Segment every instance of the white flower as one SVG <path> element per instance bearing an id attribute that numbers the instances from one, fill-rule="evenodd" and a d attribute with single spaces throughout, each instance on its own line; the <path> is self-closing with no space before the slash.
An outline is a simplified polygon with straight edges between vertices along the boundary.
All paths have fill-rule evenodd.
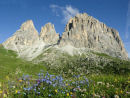
<path id="1" fill-rule="evenodd" d="M 115 95 L 114 98 L 119 98 L 119 96 L 117 95 Z"/>
<path id="2" fill-rule="evenodd" d="M 97 82 L 97 85 L 102 85 L 104 83 L 102 82 Z"/>

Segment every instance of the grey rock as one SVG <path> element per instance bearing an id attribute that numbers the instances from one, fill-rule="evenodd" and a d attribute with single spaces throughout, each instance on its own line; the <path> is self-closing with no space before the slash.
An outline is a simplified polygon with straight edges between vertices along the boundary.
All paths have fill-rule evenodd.
<path id="1" fill-rule="evenodd" d="M 8 49 L 16 51 L 23 57 L 27 59 L 28 57 L 30 61 L 31 60 L 35 58 L 39 55 L 43 53 L 47 48 L 52 47 L 56 49 L 59 49 L 57 50 L 66 53 L 67 51 L 70 55 L 74 53 L 75 54 L 81 54 L 85 51 L 93 51 L 101 53 L 105 53 L 111 56 L 118 57 L 124 59 L 128 59 L 128 55 L 125 49 L 122 41 L 119 35 L 118 31 L 117 31 L 114 29 L 107 26 L 103 23 L 85 13 L 83 14 L 78 14 L 74 17 L 70 19 L 66 26 L 65 31 L 65 33 L 64 31 L 61 38 L 60 38 L 58 33 L 56 33 L 55 29 L 53 24 L 49 23 L 47 24 L 43 27 L 41 29 L 40 36 L 34 26 L 33 22 L 30 20 L 22 24 L 19 30 L 15 32 L 13 36 L 8 39 L 3 43 L 2 43 L 5 48 Z M 50 58 L 49 55 L 45 58 Z M 53 55 L 58 55 L 54 53 Z M 82 52 L 81 50 L 82 50 L 84 51 Z"/>
<path id="2" fill-rule="evenodd" d="M 85 13 L 83 14 L 79 14 L 75 16 L 76 17 L 70 19 L 67 25 L 66 24 L 65 32 L 63 32 L 62 38 L 60 42 L 60 46 L 62 47 L 68 44 L 70 44 L 75 47 L 78 48 L 83 48 L 81 47 L 89 48 L 91 50 L 97 51 L 102 53 L 106 53 L 112 56 L 124 58 L 124 59 L 128 58 L 128 56 L 118 32 L 115 30 L 106 26 L 104 23 L 100 22 L 96 19 L 91 16 L 90 16 Z"/>
<path id="3" fill-rule="evenodd" d="M 37 30 L 36 30 L 32 21 L 33 20 L 29 20 L 25 22 L 21 25 L 21 26 L 19 30 L 15 32 L 13 36 L 6 40 L 3 44 L 3 45 L 5 48 L 19 52 L 23 50 L 27 47 L 32 45 L 39 40 L 39 36 Z"/>
<path id="4" fill-rule="evenodd" d="M 57 43 L 59 39 L 59 34 L 57 33 L 56 32 L 53 24 L 49 23 L 47 24 L 43 27 L 41 29 L 40 35 L 40 39 L 41 39 L 46 43 L 52 45 L 53 44 L 57 44 Z"/>

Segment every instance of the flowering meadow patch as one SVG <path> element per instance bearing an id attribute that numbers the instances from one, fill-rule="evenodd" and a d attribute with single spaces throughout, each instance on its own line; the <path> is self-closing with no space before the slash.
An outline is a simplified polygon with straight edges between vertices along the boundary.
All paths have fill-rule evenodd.
<path id="1" fill-rule="evenodd" d="M 87 98 L 93 98 L 91 97 L 97 98 L 101 98 L 116 97 L 114 98 L 123 97 L 127 97 L 129 96 L 128 91 L 129 93 L 128 87 L 129 89 L 129 86 L 127 82 L 129 78 L 125 79 L 122 78 L 108 77 L 110 80 L 104 79 L 102 79 L 103 77 L 93 76 L 87 78 L 86 76 L 74 75 L 72 76 L 74 77 L 67 78 L 63 77 L 60 75 L 55 75 L 49 74 L 48 72 L 46 73 L 40 73 L 35 77 L 33 77 L 29 75 L 24 75 L 21 77 L 13 81 L 8 80 L 7 84 L 1 83 L 0 84 L 0 98 L 2 97 L 7 98 L 9 97 L 14 98 Z M 100 81 L 100 80 L 104 80 L 105 81 Z"/>

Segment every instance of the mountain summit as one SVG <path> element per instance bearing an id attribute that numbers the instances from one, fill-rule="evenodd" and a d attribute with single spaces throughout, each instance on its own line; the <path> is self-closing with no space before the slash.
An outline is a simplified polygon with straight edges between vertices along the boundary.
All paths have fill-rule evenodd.
<path id="1" fill-rule="evenodd" d="M 82 47 L 96 51 L 109 54 L 109 55 L 114 56 L 120 57 L 127 58 L 127 54 L 125 49 L 118 32 L 116 30 L 106 26 L 104 23 L 100 22 L 96 19 L 91 16 L 90 16 L 85 13 L 83 14 L 79 14 L 69 20 L 68 24 L 66 25 L 65 32 L 64 32 L 62 37 L 61 44 L 63 46 L 67 44 L 71 44 L 73 46 L 77 48 L 82 48 Z"/>
<path id="2" fill-rule="evenodd" d="M 62 35 L 61 38 L 58 33 L 56 33 L 55 29 L 53 24 L 49 23 L 48 23 L 43 27 L 41 29 L 40 36 L 38 33 L 33 24 L 32 20 L 30 20 L 22 24 L 20 29 L 14 33 L 14 35 L 8 39 L 3 43 L 3 46 L 7 49 L 13 50 L 18 52 L 19 56 L 22 57 L 26 58 L 30 60 L 31 60 L 42 54 L 46 49 L 51 47 L 51 48 L 65 51 L 69 53 L 71 50 L 71 55 L 73 55 L 73 53 L 78 54 L 78 51 L 79 53 L 81 49 L 89 51 L 93 51 L 101 53 L 105 53 L 109 55 L 114 57 L 118 57 L 123 59 L 127 59 L 128 57 L 128 55 L 125 49 L 122 41 L 120 37 L 118 32 L 115 29 L 108 27 L 103 23 L 85 13 L 81 14 L 78 14 L 74 17 L 70 19 L 66 26 L 65 31 Z M 76 52 L 73 51 L 77 50 L 76 51 Z"/>

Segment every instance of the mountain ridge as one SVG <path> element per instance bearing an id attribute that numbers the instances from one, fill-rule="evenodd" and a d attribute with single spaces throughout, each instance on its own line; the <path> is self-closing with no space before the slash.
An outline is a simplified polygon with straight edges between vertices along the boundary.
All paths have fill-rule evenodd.
<path id="1" fill-rule="evenodd" d="M 63 33 L 61 37 L 60 36 L 58 33 L 56 33 L 54 25 L 50 23 L 45 24 L 41 29 L 40 35 L 35 28 L 32 20 L 27 21 L 21 25 L 20 29 L 17 31 L 16 31 L 14 35 L 8 39 L 3 43 L 1 44 L 7 49 L 17 51 L 20 57 L 24 57 L 29 59 L 31 60 L 38 56 L 39 55 L 46 49 L 51 46 L 57 49 L 62 50 L 67 52 L 71 55 L 73 55 L 74 50 L 77 49 L 81 50 L 85 48 L 85 49 L 90 50 L 96 51 L 101 53 L 105 53 L 111 56 L 118 57 L 124 59 L 128 59 L 128 55 L 125 49 L 122 41 L 117 31 L 113 29 L 108 27 L 103 23 L 85 13 L 81 14 L 78 14 L 74 17 L 69 20 Z M 78 52 L 78 50 L 75 51 Z M 29 55 L 30 53 L 30 57 Z"/>

